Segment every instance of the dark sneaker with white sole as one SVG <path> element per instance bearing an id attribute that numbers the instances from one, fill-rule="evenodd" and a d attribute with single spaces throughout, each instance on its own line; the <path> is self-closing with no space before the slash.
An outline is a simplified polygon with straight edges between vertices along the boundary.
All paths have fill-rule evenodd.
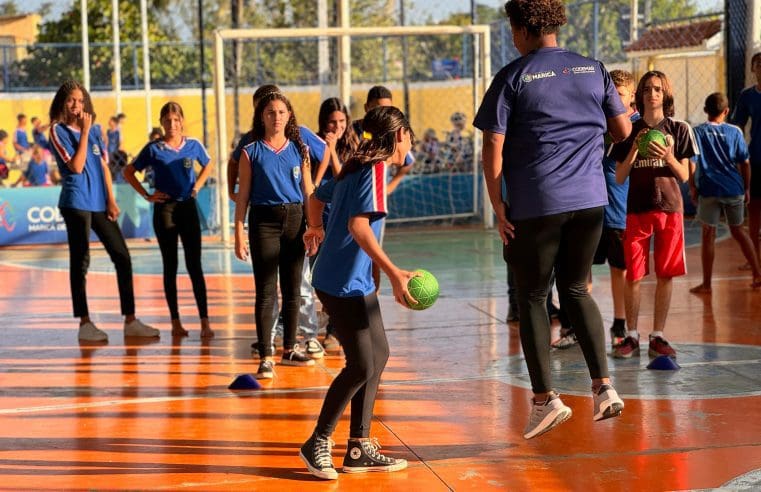
<path id="1" fill-rule="evenodd" d="M 299 346 L 297 343 L 292 349 L 284 351 L 281 358 L 280 364 L 288 366 L 312 366 L 316 363 L 308 355 L 301 351 Z"/>
<path id="2" fill-rule="evenodd" d="M 255 376 L 258 379 L 273 379 L 274 375 L 274 361 L 270 360 L 261 360 L 258 370 Z"/>
<path id="3" fill-rule="evenodd" d="M 395 458 L 384 455 L 380 453 L 380 446 L 376 438 L 367 438 L 363 439 L 348 439 L 347 450 L 343 463 L 343 472 L 348 473 L 385 472 L 392 472 L 401 470 L 407 468 L 408 464 L 405 459 Z"/>
<path id="4" fill-rule="evenodd" d="M 316 477 L 328 480 L 334 480 L 338 478 L 338 474 L 332 462 L 332 456 L 331 454 L 333 443 L 329 438 L 322 438 L 312 435 L 302 446 L 298 455 L 306 465 L 310 473 Z"/>

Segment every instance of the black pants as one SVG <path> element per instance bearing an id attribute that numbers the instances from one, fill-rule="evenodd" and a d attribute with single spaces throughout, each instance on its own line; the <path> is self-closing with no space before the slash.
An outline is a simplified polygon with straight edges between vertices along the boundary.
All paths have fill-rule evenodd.
<path id="1" fill-rule="evenodd" d="M 376 293 L 363 297 L 335 297 L 317 290 L 317 296 L 325 307 L 335 330 L 335 334 L 344 349 L 346 365 L 330 385 L 323 404 L 315 431 L 316 435 L 326 438 L 332 435 L 338 421 L 348 403 L 351 402 L 350 438 L 362 438 L 369 437 L 371 423 L 376 396 L 381 376 L 389 356 L 389 349 Z"/>
<path id="2" fill-rule="evenodd" d="M 259 357 L 272 356 L 273 349 L 270 343 L 276 312 L 274 311 L 277 294 L 278 272 L 282 299 L 281 311 L 283 316 L 284 332 L 283 344 L 286 350 L 291 349 L 295 344 L 301 298 L 300 288 L 305 249 L 302 237 L 305 230 L 305 224 L 302 203 L 271 206 L 252 206 L 249 215 L 249 240 L 252 258 L 256 292 L 255 313 Z"/>
<path id="3" fill-rule="evenodd" d="M 206 285 L 202 268 L 201 255 L 202 247 L 200 222 L 195 198 L 184 201 L 160 203 L 154 204 L 153 225 L 162 255 L 164 292 L 172 320 L 179 319 L 177 284 L 176 280 L 178 267 L 178 238 L 182 241 L 184 252 L 186 269 L 191 279 L 194 294 L 199 313 L 201 319 L 208 318 L 207 295 Z"/>
<path id="4" fill-rule="evenodd" d="M 135 305 L 130 254 L 121 231 L 117 223 L 108 219 L 105 212 L 92 212 L 69 208 L 60 208 L 67 228 L 67 236 L 69 251 L 70 286 L 72 298 L 74 317 L 80 317 L 89 316 L 86 291 L 86 276 L 90 261 L 89 246 L 91 230 L 95 232 L 109 255 L 115 267 L 120 298 L 122 315 L 133 315 L 135 311 Z"/>
<path id="5" fill-rule="evenodd" d="M 508 245 L 508 257 L 515 276 L 520 312 L 520 331 L 521 341 L 532 384 L 532 389 L 536 394 L 551 391 L 550 362 L 550 328 L 546 304 L 549 283 L 554 266 L 560 299 L 574 328 L 592 378 L 608 377 L 602 317 L 595 302 L 587 291 L 587 279 L 602 229 L 603 207 L 515 221 L 515 237 Z"/>

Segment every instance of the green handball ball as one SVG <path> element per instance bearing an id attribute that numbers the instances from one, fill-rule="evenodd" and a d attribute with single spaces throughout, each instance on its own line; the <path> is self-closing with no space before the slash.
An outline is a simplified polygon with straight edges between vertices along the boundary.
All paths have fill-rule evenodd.
<path id="1" fill-rule="evenodd" d="M 412 304 L 408 303 L 408 307 L 414 310 L 423 310 L 432 306 L 439 296 L 439 285 L 437 279 L 429 272 L 423 269 L 419 269 L 414 271 L 423 275 L 411 278 L 408 282 L 407 287 L 410 294 L 417 302 L 417 304 Z"/>
<path id="2" fill-rule="evenodd" d="M 665 134 L 658 130 L 652 129 L 645 134 L 640 138 L 638 149 L 639 154 L 646 159 L 648 156 L 648 146 L 651 141 L 655 141 L 664 146 L 668 146 L 667 141 Z"/>

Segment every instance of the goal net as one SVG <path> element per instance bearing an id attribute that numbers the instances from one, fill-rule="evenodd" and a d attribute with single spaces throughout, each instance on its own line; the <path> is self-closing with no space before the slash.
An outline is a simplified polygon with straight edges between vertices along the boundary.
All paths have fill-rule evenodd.
<path id="1" fill-rule="evenodd" d="M 318 113 L 321 102 L 328 97 L 339 97 L 349 108 L 353 120 L 362 118 L 368 89 L 380 84 L 391 90 L 394 104 L 405 112 L 417 136 L 412 167 L 389 198 L 389 222 L 431 221 L 441 219 L 491 217 L 491 213 L 483 214 L 485 199 L 480 168 L 480 134 L 473 131 L 471 123 L 490 78 L 489 26 L 473 26 L 400 26 L 344 28 L 234 29 L 216 30 L 214 38 L 214 88 L 219 201 L 218 218 L 224 243 L 229 241 L 231 204 L 227 198 L 226 164 L 233 144 L 252 126 L 253 111 L 252 96 L 257 87 L 264 84 L 277 84 L 292 103 L 299 124 L 318 132 Z"/>

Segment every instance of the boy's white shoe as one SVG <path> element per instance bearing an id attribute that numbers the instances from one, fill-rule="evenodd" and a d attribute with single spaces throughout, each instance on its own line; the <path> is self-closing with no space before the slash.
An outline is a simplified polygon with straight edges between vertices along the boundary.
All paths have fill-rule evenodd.
<path id="1" fill-rule="evenodd" d="M 124 335 L 130 337 L 159 337 L 161 332 L 157 329 L 145 324 L 138 319 L 134 319 L 133 321 L 124 324 Z"/>
<path id="2" fill-rule="evenodd" d="M 107 341 L 108 337 L 107 333 L 97 328 L 93 323 L 89 321 L 79 326 L 78 339 L 84 341 Z"/>

